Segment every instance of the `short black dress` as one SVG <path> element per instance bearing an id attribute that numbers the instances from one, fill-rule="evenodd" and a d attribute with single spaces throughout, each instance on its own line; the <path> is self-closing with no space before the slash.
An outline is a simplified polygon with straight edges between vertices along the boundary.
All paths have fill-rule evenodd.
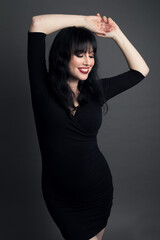
<path id="1" fill-rule="evenodd" d="M 39 32 L 28 32 L 28 62 L 32 104 L 34 115 L 38 139 L 42 158 L 42 190 L 45 202 L 49 212 L 52 218 L 59 229 L 65 240 L 88 240 L 94 236 L 106 226 L 111 211 L 113 196 L 113 186 L 111 173 L 107 162 L 100 150 L 97 144 L 97 134 L 102 122 L 102 106 L 93 99 L 88 99 L 87 103 L 83 105 L 79 105 L 74 115 L 60 104 L 56 100 L 51 94 L 51 92 L 48 88 L 47 80 L 47 69 L 45 59 L 45 42 L 46 34 Z M 133 70 L 129 71 L 114 77 L 97 80 L 103 89 L 105 101 L 139 83 L 144 77 L 140 72 Z"/>

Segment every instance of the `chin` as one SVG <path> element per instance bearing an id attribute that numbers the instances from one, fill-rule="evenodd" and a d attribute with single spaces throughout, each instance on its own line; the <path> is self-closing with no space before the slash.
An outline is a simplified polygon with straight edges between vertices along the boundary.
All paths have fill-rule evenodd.
<path id="1" fill-rule="evenodd" d="M 80 80 L 84 81 L 88 79 L 88 74 L 87 76 L 81 77 L 79 77 L 79 81 Z"/>

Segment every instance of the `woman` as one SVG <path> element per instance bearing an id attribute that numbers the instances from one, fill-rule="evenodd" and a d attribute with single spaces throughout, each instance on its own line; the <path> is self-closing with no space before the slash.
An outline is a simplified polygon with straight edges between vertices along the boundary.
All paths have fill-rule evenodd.
<path id="1" fill-rule="evenodd" d="M 101 17 L 99 13 L 95 16 L 68 15 L 58 14 L 42 15 L 33 17 L 28 34 L 28 61 L 32 103 L 38 137 L 42 158 L 42 189 L 45 202 L 49 212 L 65 240 L 101 240 L 104 232 L 111 209 L 113 196 L 113 189 L 112 178 L 109 167 L 103 155 L 100 151 L 97 144 L 97 134 L 102 122 L 102 108 L 109 99 L 139 83 L 147 75 L 149 71 L 148 67 L 142 57 L 129 41 L 117 25 L 111 18 Z M 126 72 L 117 76 L 109 78 L 98 79 L 97 74 L 96 40 L 95 35 L 106 38 L 111 38 L 115 41 L 122 51 L 126 59 L 130 69 Z M 45 60 L 45 40 L 46 36 L 56 31 L 60 31 L 55 38 L 50 51 L 49 60 L 49 70 L 47 71 Z"/>

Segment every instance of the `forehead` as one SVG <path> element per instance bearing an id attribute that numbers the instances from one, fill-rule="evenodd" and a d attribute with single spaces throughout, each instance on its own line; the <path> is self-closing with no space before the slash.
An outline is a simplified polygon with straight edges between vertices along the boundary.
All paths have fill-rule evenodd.
<path id="1" fill-rule="evenodd" d="M 93 54 L 92 53 L 94 54 L 94 52 L 93 48 L 89 48 L 91 49 L 83 50 L 78 50 L 74 52 L 74 54 L 87 53 Z"/>
<path id="2" fill-rule="evenodd" d="M 75 44 L 75 42 L 72 46 L 72 53 L 74 54 L 80 52 L 87 52 L 92 53 L 90 52 L 95 52 L 95 50 L 91 43 L 89 42 L 82 42 L 84 43 L 81 43 L 77 44 L 79 43 Z"/>

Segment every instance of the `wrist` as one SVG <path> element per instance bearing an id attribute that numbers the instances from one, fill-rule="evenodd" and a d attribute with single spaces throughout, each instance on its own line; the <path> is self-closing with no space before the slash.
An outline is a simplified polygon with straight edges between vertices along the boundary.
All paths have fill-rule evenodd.
<path id="1" fill-rule="evenodd" d="M 82 15 L 80 17 L 80 25 L 81 23 L 80 27 L 88 28 L 89 26 L 88 20 L 88 16 Z"/>
<path id="2" fill-rule="evenodd" d="M 125 36 L 119 27 L 115 32 L 114 36 L 111 38 L 117 43 L 118 43 L 122 41 L 123 41 L 123 40 Z"/>
<path id="3" fill-rule="evenodd" d="M 72 15 L 73 18 L 73 24 L 70 24 L 77 27 L 85 27 L 86 25 L 86 18 L 85 17 L 87 16 L 81 15 Z M 70 16 L 71 16 L 71 15 L 67 15 Z"/>

